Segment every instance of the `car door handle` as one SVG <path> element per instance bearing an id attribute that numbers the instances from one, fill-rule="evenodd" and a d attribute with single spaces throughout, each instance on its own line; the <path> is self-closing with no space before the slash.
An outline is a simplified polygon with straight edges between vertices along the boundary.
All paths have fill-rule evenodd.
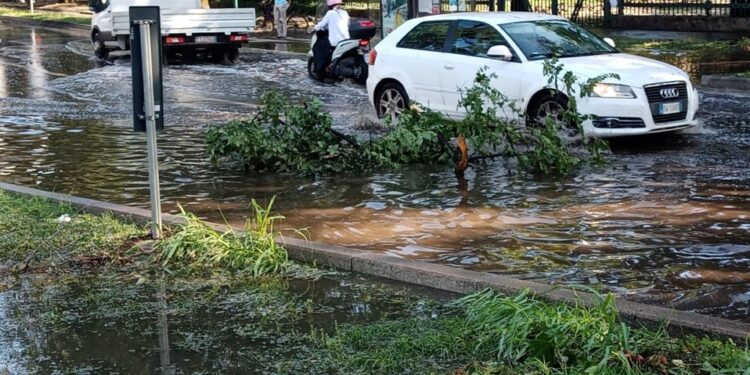
<path id="1" fill-rule="evenodd" d="M 444 68 L 448 70 L 453 70 L 454 68 L 454 66 L 452 65 L 444 65 Z"/>

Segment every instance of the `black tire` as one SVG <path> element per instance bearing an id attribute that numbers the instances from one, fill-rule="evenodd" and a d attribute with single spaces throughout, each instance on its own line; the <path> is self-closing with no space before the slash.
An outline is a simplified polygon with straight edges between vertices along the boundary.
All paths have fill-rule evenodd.
<path id="1" fill-rule="evenodd" d="M 546 127 L 546 117 L 551 117 L 556 124 L 558 134 L 569 143 L 576 143 L 584 136 L 576 125 L 565 120 L 563 114 L 567 109 L 568 103 L 568 99 L 564 96 L 558 93 L 550 93 L 540 98 L 530 105 L 526 116 L 527 126 L 541 128 Z"/>
<path id="2" fill-rule="evenodd" d="M 545 118 L 550 116 L 558 120 L 562 121 L 562 113 L 566 110 L 568 103 L 567 98 L 560 94 L 548 93 L 532 102 L 527 109 L 526 118 L 527 125 L 532 126 L 540 127 L 545 125 Z"/>
<path id="3" fill-rule="evenodd" d="M 96 32 L 93 36 L 92 40 L 94 47 L 94 54 L 97 58 L 103 60 L 107 60 L 109 52 L 105 45 L 100 33 Z"/>
<path id="4" fill-rule="evenodd" d="M 226 59 L 229 63 L 231 65 L 235 65 L 238 63 L 239 59 L 239 46 L 233 45 L 226 48 Z"/>
<path id="5" fill-rule="evenodd" d="M 383 118 L 390 115 L 394 120 L 398 118 L 402 111 L 406 109 L 409 103 L 409 99 L 407 94 L 402 85 L 396 82 L 388 82 L 379 89 L 376 94 L 374 99 L 376 111 L 379 118 Z"/>
<path id="6" fill-rule="evenodd" d="M 318 76 L 318 72 L 315 69 L 314 57 L 310 57 L 308 60 L 308 65 L 307 63 L 308 70 L 308 74 L 311 78 L 315 80 L 319 80 Z"/>
<path id="7" fill-rule="evenodd" d="M 368 64 L 365 62 L 364 57 L 360 56 L 359 62 L 360 74 L 356 79 L 355 77 L 355 82 L 361 85 L 365 85 L 368 77 Z"/>
<path id="8" fill-rule="evenodd" d="M 229 64 L 228 57 L 227 49 L 224 47 L 215 47 L 210 50 L 210 62 L 217 64 L 225 65 Z"/>

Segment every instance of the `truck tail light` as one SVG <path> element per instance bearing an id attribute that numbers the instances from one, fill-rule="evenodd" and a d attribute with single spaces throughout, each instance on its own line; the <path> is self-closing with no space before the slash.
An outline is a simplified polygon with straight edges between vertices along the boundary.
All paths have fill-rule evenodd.
<path id="1" fill-rule="evenodd" d="M 185 42 L 185 37 L 183 36 L 167 36 L 165 39 L 165 44 L 169 45 L 174 44 L 184 44 Z"/>
<path id="2" fill-rule="evenodd" d="M 377 55 L 377 51 L 373 49 L 373 50 L 370 51 L 369 56 L 369 62 L 368 60 L 369 65 L 374 65 L 376 61 Z"/>
<path id="3" fill-rule="evenodd" d="M 229 40 L 232 42 L 244 42 L 248 41 L 249 38 L 247 34 L 232 34 L 231 36 L 230 34 Z"/>

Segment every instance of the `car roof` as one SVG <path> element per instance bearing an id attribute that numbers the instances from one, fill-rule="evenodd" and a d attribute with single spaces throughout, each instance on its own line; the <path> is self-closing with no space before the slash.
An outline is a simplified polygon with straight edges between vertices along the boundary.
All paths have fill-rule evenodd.
<path id="1" fill-rule="evenodd" d="M 458 19 L 465 20 L 473 20 L 496 24 L 501 24 L 526 21 L 553 20 L 566 19 L 563 17 L 546 14 L 527 12 L 459 12 L 455 13 L 427 16 L 418 18 L 419 21 L 440 20 L 454 20 Z"/>

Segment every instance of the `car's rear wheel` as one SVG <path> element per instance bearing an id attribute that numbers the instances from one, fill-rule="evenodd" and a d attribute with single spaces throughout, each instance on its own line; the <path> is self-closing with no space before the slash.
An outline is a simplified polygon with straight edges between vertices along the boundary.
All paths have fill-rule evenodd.
<path id="1" fill-rule="evenodd" d="M 375 100 L 375 105 L 378 117 L 382 118 L 388 116 L 389 116 L 393 119 L 397 119 L 407 107 L 409 100 L 408 96 L 402 86 L 395 82 L 388 82 L 376 93 Z"/>

